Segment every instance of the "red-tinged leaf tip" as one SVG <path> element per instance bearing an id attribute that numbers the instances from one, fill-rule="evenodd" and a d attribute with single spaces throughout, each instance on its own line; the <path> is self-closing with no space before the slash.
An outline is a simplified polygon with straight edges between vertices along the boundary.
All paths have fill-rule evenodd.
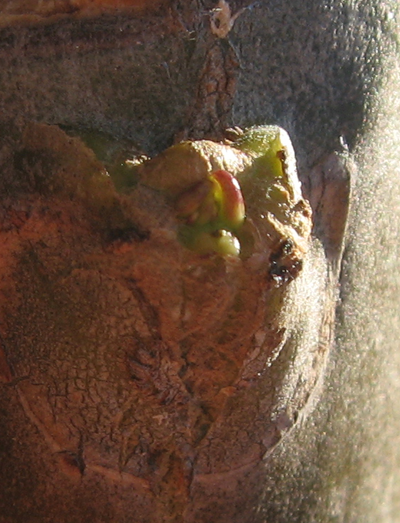
<path id="1" fill-rule="evenodd" d="M 217 182 L 220 187 L 220 192 L 221 218 L 229 227 L 234 229 L 238 227 L 243 223 L 245 216 L 245 204 L 238 180 L 231 174 L 227 171 L 223 170 L 219 170 L 212 173 L 211 177 Z"/>

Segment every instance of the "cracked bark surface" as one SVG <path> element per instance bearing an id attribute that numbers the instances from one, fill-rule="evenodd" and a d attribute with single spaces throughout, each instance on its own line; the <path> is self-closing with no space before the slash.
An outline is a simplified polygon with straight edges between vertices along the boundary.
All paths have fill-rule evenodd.
<path id="1" fill-rule="evenodd" d="M 279 392 L 297 350 L 294 338 L 302 335 L 297 321 L 287 320 L 303 302 L 300 283 L 277 286 L 269 274 L 271 253 L 266 237 L 260 252 L 244 259 L 199 256 L 178 243 L 170 224 L 173 217 L 161 192 L 139 184 L 129 195 L 118 195 L 100 163 L 78 138 L 71 138 L 56 127 L 31 124 L 13 132 L 14 141 L 4 137 L 3 150 L 8 166 L 14 166 L 3 180 L 9 196 L 2 201 L 2 273 L 7 276 L 2 287 L 2 338 L 3 380 L 18 399 L 24 416 L 33 424 L 59 468 L 69 479 L 79 478 L 85 482 L 93 475 L 123 486 L 130 485 L 154 507 L 142 514 L 133 499 L 127 509 L 152 521 L 198 521 L 197 509 L 192 511 L 193 499 L 203 499 L 211 484 L 222 483 L 225 487 L 255 467 L 294 423 L 313 390 L 328 347 L 316 351 L 317 340 L 301 354 L 310 360 L 300 369 L 305 385 Z M 321 261 L 319 286 L 327 285 Z M 311 271 L 319 254 L 315 247 Z M 250 205 L 247 219 L 254 215 Z"/>

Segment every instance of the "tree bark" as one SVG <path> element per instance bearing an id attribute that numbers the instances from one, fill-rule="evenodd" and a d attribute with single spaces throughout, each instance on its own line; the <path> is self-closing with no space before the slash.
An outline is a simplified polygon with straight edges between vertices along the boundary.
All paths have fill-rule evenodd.
<path id="1" fill-rule="evenodd" d="M 398 522 L 400 477 L 399 446 L 400 413 L 395 400 L 399 391 L 399 249 L 397 235 L 400 217 L 398 180 L 398 9 L 396 2 L 155 2 L 147 9 L 5 14 L 0 34 L 0 522 Z M 236 146 L 226 139 L 226 128 L 278 124 L 289 132 L 296 154 L 303 195 L 292 201 L 291 216 L 275 237 L 266 225 L 257 191 L 265 186 L 238 176 L 248 212 L 244 232 L 237 233 L 243 249 L 240 258 L 197 254 L 177 240 L 176 197 L 205 178 L 202 173 L 204 156 L 186 159 L 187 177 L 168 148 L 182 140 L 211 140 L 206 159 L 214 170 L 224 168 L 215 158 Z M 312 208 L 312 234 L 291 251 L 281 251 L 299 216 L 309 220 L 307 200 Z M 140 165 L 162 166 L 153 171 L 134 166 L 139 178 L 130 179 L 120 160 L 128 156 Z M 140 164 L 143 155 L 156 159 Z"/>

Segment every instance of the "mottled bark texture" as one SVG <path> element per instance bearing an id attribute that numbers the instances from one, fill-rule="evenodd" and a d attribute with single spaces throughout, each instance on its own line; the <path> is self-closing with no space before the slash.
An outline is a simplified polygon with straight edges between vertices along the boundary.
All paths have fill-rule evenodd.
<path id="1" fill-rule="evenodd" d="M 399 436 L 399 262 L 399 95 L 397 2 L 237 1 L 230 4 L 203 1 L 172 2 L 153 11 L 108 13 L 99 16 L 61 15 L 32 25 L 26 17 L 0 30 L 0 96 L 1 118 L 0 169 L 0 522 L 267 523 L 294 522 L 397 522 L 400 511 Z M 289 132 L 295 147 L 303 192 L 313 209 L 313 230 L 303 268 L 294 279 L 276 287 L 270 271 L 272 247 L 266 246 L 257 258 L 200 257 L 176 241 L 170 202 L 161 191 L 139 184 L 124 192 L 103 173 L 124 152 L 154 156 L 183 138 L 222 140 L 226 126 L 247 126 L 278 123 Z M 77 135 L 89 144 L 93 131 L 105 133 L 108 154 L 97 156 Z"/>

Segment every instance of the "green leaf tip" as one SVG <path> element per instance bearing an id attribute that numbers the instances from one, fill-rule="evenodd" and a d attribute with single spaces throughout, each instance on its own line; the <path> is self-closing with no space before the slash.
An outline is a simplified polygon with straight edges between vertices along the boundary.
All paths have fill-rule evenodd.
<path id="1" fill-rule="evenodd" d="M 180 237 L 182 242 L 186 247 L 200 255 L 218 254 L 224 256 L 240 256 L 240 243 L 237 237 L 229 231 L 223 229 L 210 232 L 196 230 L 188 231 L 186 228 L 185 232 L 181 231 Z"/>
<path id="2" fill-rule="evenodd" d="M 239 182 L 234 176 L 225 170 L 219 170 L 212 173 L 210 177 L 215 185 L 215 197 L 219 205 L 219 217 L 229 230 L 234 230 L 242 225 L 245 218 L 245 205 Z"/>
<path id="3" fill-rule="evenodd" d="M 236 148 L 252 156 L 254 160 L 253 163 L 252 176 L 265 179 L 272 183 L 275 180 L 282 180 L 288 188 L 292 199 L 298 200 L 302 197 L 301 192 L 301 186 L 297 175 L 295 155 L 293 146 L 288 133 L 282 128 L 275 125 L 269 126 L 260 126 L 252 127 L 240 133 L 236 131 L 236 137 L 232 145 Z"/>
<path id="4" fill-rule="evenodd" d="M 175 206 L 178 218 L 183 222 L 184 232 L 180 235 L 185 245 L 195 251 L 204 254 L 214 252 L 220 254 L 238 255 L 240 251 L 240 243 L 233 233 L 243 224 L 245 217 L 245 205 L 239 182 L 232 174 L 225 170 L 219 169 L 211 174 L 204 180 L 191 187 L 178 196 Z"/>

